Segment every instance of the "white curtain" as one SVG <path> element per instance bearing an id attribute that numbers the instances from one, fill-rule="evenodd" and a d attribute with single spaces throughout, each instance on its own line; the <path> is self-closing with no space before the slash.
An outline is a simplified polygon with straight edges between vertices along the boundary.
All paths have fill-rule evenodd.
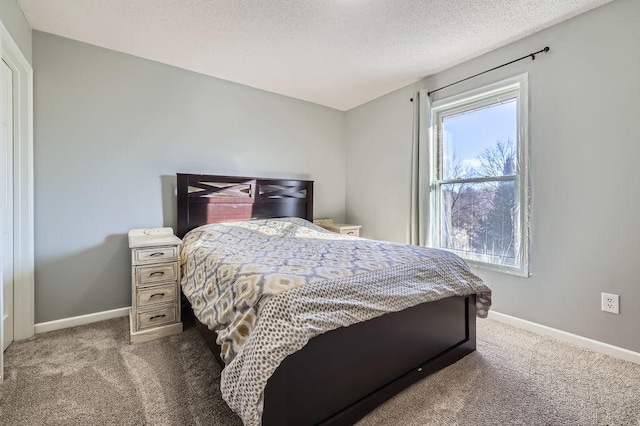
<path id="1" fill-rule="evenodd" d="M 426 89 L 416 93 L 414 97 L 412 154 L 411 163 L 411 192 L 410 243 L 417 245 L 426 245 L 428 236 L 429 218 L 429 210 L 428 203 L 429 199 L 430 169 L 430 154 L 429 150 L 431 109 L 431 102 Z"/>

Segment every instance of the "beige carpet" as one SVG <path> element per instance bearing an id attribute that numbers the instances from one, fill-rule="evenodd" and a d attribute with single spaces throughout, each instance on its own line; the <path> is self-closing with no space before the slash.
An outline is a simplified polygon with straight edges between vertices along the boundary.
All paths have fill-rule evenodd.
<path id="1" fill-rule="evenodd" d="M 0 386 L 0 425 L 241 425 L 240 420 L 229 409 L 221 398 L 218 385 L 220 370 L 196 330 L 190 329 L 179 335 L 137 345 L 128 345 L 128 323 L 126 317 L 90 325 L 38 335 L 29 340 L 13 343 L 5 354 L 6 381 Z M 362 420 L 360 426 L 385 425 L 640 425 L 640 366 L 563 344 L 489 320 L 478 322 L 478 351 L 450 367 L 427 378 L 392 399 Z"/>

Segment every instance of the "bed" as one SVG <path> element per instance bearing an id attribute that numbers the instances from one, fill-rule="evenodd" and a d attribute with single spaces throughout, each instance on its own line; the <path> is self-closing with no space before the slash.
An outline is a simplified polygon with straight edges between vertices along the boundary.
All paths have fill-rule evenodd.
<path id="1" fill-rule="evenodd" d="M 331 329 L 327 327 L 309 338 L 301 348 L 277 360 L 276 370 L 264 374 L 266 383 L 258 401 L 258 418 L 241 415 L 246 424 L 281 425 L 350 425 L 392 396 L 424 377 L 455 362 L 475 350 L 475 324 L 477 300 L 482 300 L 481 317 L 490 302 L 490 290 L 485 287 L 481 294 L 445 297 L 368 318 L 363 321 Z M 186 247 L 196 232 L 203 232 L 201 225 L 218 223 L 213 232 L 252 232 L 263 226 L 311 234 L 317 239 L 327 238 L 336 248 L 343 244 L 362 249 L 367 242 L 358 238 L 324 235 L 311 224 L 298 219 L 270 220 L 274 218 L 299 218 L 313 221 L 313 181 L 184 174 L 178 174 L 178 236 L 183 237 L 191 230 L 198 229 L 186 237 Z M 251 379 L 252 367 L 236 374 L 238 364 L 250 349 L 260 352 L 263 344 L 268 348 L 269 340 L 255 340 L 253 346 L 243 348 L 236 354 L 227 347 L 218 345 L 215 332 L 201 322 L 196 314 L 195 322 L 222 366 L 221 352 L 229 362 L 229 352 L 234 353 L 228 375 L 240 374 L 240 382 Z M 200 312 L 200 319 L 206 309 L 195 302 L 192 311 Z M 268 316 L 271 311 L 264 308 L 260 315 Z M 307 300 L 299 306 L 312 305 L 314 301 Z M 238 412 L 237 404 L 234 400 L 230 405 Z M 407 250 L 419 250 L 411 246 L 405 246 Z M 352 238 L 346 242 L 335 238 Z M 288 290 L 283 295 L 296 293 Z M 185 291 L 194 300 L 192 293 Z"/>

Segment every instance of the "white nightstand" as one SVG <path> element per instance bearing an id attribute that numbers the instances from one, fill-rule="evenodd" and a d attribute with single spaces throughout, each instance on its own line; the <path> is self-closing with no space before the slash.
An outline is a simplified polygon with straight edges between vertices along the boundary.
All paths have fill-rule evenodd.
<path id="1" fill-rule="evenodd" d="M 314 221 L 314 225 L 315 224 L 333 232 L 345 235 L 349 235 L 358 237 L 361 225 L 340 224 L 335 224 L 332 219 L 318 219 Z"/>
<path id="2" fill-rule="evenodd" d="M 130 343 L 138 343 L 182 332 L 180 305 L 180 291 L 179 282 L 180 274 L 179 251 L 182 241 L 173 234 L 172 228 L 132 229 L 128 235 L 132 259 L 132 305 L 130 315 Z"/>

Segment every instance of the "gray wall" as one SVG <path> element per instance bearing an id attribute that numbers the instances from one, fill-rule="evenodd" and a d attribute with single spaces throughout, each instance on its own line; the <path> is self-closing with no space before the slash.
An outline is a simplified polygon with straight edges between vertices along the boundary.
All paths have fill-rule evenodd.
<path id="1" fill-rule="evenodd" d="M 32 62 L 32 33 L 31 28 L 27 20 L 18 4 L 15 0 L 2 0 L 0 3 L 0 19 L 9 32 L 23 54 L 31 65 Z"/>
<path id="2" fill-rule="evenodd" d="M 131 228 L 175 226 L 175 206 L 174 189 L 176 172 L 315 179 L 315 216 L 344 220 L 345 166 L 344 117 L 342 112 L 44 33 L 33 31 L 35 100 L 35 201 L 36 323 L 130 305 L 130 261 L 126 235 Z"/>
<path id="3" fill-rule="evenodd" d="M 640 197 L 637 186 L 640 181 L 640 54 L 638 48 L 640 37 L 640 3 L 636 0 L 618 0 L 510 45 L 349 111 L 346 116 L 347 150 L 347 222 L 361 224 L 364 236 L 403 242 L 408 242 L 410 162 L 412 104 L 408 101 L 416 89 L 432 89 L 548 46 L 553 50 L 533 61 L 524 61 L 444 91 L 438 97 L 447 96 L 527 71 L 530 79 L 530 123 L 532 198 L 531 279 L 484 271 L 477 271 L 494 288 L 494 307 L 496 311 L 640 352 L 640 310 L 636 305 L 640 298 L 640 275 L 638 267 L 640 252 Z M 621 295 L 621 315 L 600 312 L 600 295 L 602 291 Z"/>

